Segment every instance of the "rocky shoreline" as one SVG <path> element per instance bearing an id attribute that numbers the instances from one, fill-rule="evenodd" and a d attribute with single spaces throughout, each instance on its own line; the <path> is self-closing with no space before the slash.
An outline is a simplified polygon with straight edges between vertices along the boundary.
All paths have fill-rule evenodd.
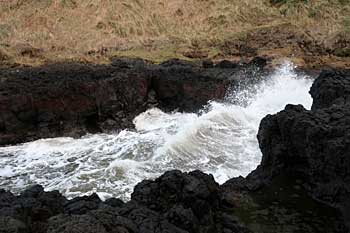
<path id="1" fill-rule="evenodd" d="M 247 64 L 239 64 L 224 60 L 216 64 L 209 61 L 197 62 L 188 62 L 175 59 L 157 65 L 144 60 L 123 58 L 115 59 L 108 65 L 102 65 L 67 63 L 56 64 L 39 67 L 30 67 L 6 69 L 0 69 L 0 145 L 13 144 L 44 138 L 65 136 L 78 137 L 88 133 L 109 132 L 133 127 L 132 121 L 135 116 L 153 106 L 169 111 L 175 110 L 192 112 L 198 110 L 210 100 L 223 99 L 228 86 L 257 71 L 255 67 L 263 67 L 267 64 L 265 59 L 257 57 Z"/>
<path id="2" fill-rule="evenodd" d="M 136 186 L 129 202 L 125 203 L 114 198 L 102 202 L 96 194 L 68 200 L 57 191 L 45 192 L 41 186 L 35 186 L 16 196 L 5 190 L 0 190 L 0 232 L 49 232 L 84 233 L 95 232 L 141 233 L 154 232 L 205 233 L 254 232 L 333 232 L 346 233 L 350 231 L 350 70 L 337 71 L 329 70 L 321 73 L 312 86 L 310 93 L 313 98 L 312 110 L 306 110 L 300 105 L 287 105 L 284 110 L 274 115 L 268 115 L 261 122 L 258 135 L 259 145 L 263 154 L 262 161 L 258 168 L 245 178 L 241 177 L 231 179 L 222 185 L 218 185 L 211 176 L 198 171 L 183 173 L 179 171 L 170 171 L 153 181 L 145 180 Z M 180 85 L 181 90 L 192 90 L 183 94 L 184 98 L 179 104 L 181 109 L 193 110 L 208 98 L 222 98 L 227 77 L 207 80 L 201 76 L 191 81 L 195 90 Z M 128 105 L 128 108 L 138 111 L 142 103 L 175 106 L 176 96 L 168 93 L 177 83 L 167 79 L 166 90 L 156 89 L 157 102 L 148 101 L 149 91 L 138 92 L 143 101 L 134 100 L 135 105 Z M 165 77 L 162 72 L 177 74 L 180 69 L 162 68 L 159 75 L 154 77 Z M 126 72 L 132 80 L 130 86 L 138 86 L 136 73 Z M 201 72 L 214 72 L 218 78 L 222 69 L 206 69 L 200 68 Z M 101 93 L 108 93 L 109 82 L 101 89 Z M 169 98 L 159 99 L 160 93 L 167 93 Z M 194 68 L 185 68 L 181 65 L 184 70 L 181 77 Z M 78 106 L 86 106 L 79 102 Z M 28 139 L 24 137 L 18 141 Z"/>

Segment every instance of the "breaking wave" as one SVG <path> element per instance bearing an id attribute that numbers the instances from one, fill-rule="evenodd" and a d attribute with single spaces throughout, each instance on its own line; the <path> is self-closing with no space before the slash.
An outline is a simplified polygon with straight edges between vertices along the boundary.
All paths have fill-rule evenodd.
<path id="1" fill-rule="evenodd" d="M 275 113 L 283 109 L 287 103 L 296 104 L 303 104 L 305 108 L 310 108 L 312 100 L 308 93 L 313 80 L 306 76 L 298 75 L 294 72 L 292 64 L 286 64 L 267 77 L 260 77 L 258 81 L 253 84 L 242 84 L 232 88 L 223 102 L 211 102 L 199 113 L 165 113 L 156 108 L 150 109 L 136 117 L 134 121 L 136 131 L 124 130 L 117 134 L 102 134 L 88 135 L 80 139 L 76 139 L 65 137 L 39 140 L 19 145 L 0 148 L 0 187 L 8 189 L 14 192 L 18 192 L 35 183 L 43 185 L 46 190 L 59 190 L 69 198 L 95 192 L 103 199 L 113 196 L 127 200 L 135 185 L 142 180 L 154 178 L 168 170 L 177 169 L 184 171 L 199 169 L 205 172 L 213 174 L 217 182 L 222 183 L 230 178 L 238 176 L 245 176 L 257 167 L 262 157 L 256 137 L 260 121 L 265 115 Z"/>

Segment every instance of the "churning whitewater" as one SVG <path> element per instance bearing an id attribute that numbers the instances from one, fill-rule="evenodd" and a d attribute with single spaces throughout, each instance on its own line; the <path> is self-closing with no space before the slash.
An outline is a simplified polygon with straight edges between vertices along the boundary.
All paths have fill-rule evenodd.
<path id="1" fill-rule="evenodd" d="M 187 171 L 198 169 L 213 174 L 217 182 L 222 183 L 229 179 L 240 175 L 245 176 L 254 169 L 260 163 L 261 155 L 256 137 L 260 121 L 265 115 L 275 113 L 283 109 L 286 104 L 300 104 L 309 109 L 313 101 L 308 93 L 313 80 L 308 77 L 295 74 L 292 64 L 286 64 L 268 77 L 261 77 L 259 81 L 253 85 L 243 85 L 232 88 L 223 102 L 211 102 L 199 113 L 165 113 L 158 109 L 151 109 L 137 116 L 134 120 L 136 131 L 124 130 L 117 134 L 103 134 L 89 135 L 79 139 L 75 139 L 66 137 L 40 140 L 15 146 L 4 147 L 0 148 L 0 187 L 16 192 L 20 192 L 28 186 L 37 183 L 42 185 L 48 190 L 59 190 L 69 198 L 95 192 L 103 199 L 113 196 L 127 200 L 135 185 L 143 179 L 155 178 L 167 170 L 176 169 Z"/>

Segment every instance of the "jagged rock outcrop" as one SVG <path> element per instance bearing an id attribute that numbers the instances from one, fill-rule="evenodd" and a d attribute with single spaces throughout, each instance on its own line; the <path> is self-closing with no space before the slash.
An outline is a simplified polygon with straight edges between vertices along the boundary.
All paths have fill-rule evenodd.
<path id="1" fill-rule="evenodd" d="M 350 125 L 350 71 L 325 71 L 314 82 L 310 92 L 314 99 L 312 110 L 306 110 L 302 105 L 287 105 L 284 110 L 274 115 L 268 115 L 261 122 L 258 135 L 259 144 L 263 155 L 261 165 L 245 179 L 235 179 L 228 181 L 226 185 L 232 188 L 254 192 L 265 187 L 273 187 L 275 181 L 287 177 L 290 183 L 296 184 L 304 189 L 313 198 L 336 208 L 342 212 L 345 221 L 350 227 Z"/>
<path id="2" fill-rule="evenodd" d="M 95 65 L 71 63 L 54 64 L 41 67 L 33 67 L 6 69 L 0 70 L 0 145 L 18 143 L 41 138 L 64 136 L 71 136 L 75 137 L 90 133 L 117 131 L 121 129 L 133 127 L 132 121 L 135 116 L 150 107 L 158 107 L 164 110 L 196 111 L 210 100 L 223 98 L 228 85 L 241 77 L 240 73 L 244 68 L 253 65 L 265 66 L 263 62 L 248 64 L 248 66 L 242 66 L 232 63 L 231 68 L 209 67 L 200 64 L 173 59 L 158 65 L 139 59 L 114 59 L 110 65 Z M 261 58 L 255 60 L 265 60 Z"/>
<path id="3" fill-rule="evenodd" d="M 190 232 L 200 232 L 199 230 L 206 232 L 211 232 L 216 231 L 215 222 L 215 215 L 218 208 L 218 191 L 219 185 L 215 182 L 213 177 L 197 171 L 188 174 L 184 174 L 178 171 L 173 172 L 168 172 L 154 181 L 144 181 L 136 186 L 132 195 L 132 199 L 143 205 L 144 205 L 151 209 L 165 214 L 165 215 L 171 223 L 182 226 L 182 228 Z"/>
<path id="4" fill-rule="evenodd" d="M 183 173 L 179 171 L 172 171 L 166 173 L 154 181 L 144 181 L 137 185 L 130 201 L 126 204 L 117 199 L 112 199 L 102 202 L 96 194 L 85 197 L 79 197 L 69 201 L 57 192 L 44 192 L 42 186 L 35 186 L 17 196 L 0 189 L 0 232 L 49 233 L 107 232 L 120 233 L 153 233 L 157 232 L 180 233 L 188 233 L 235 232 L 250 233 L 248 229 L 240 225 L 235 218 L 222 211 L 220 207 L 219 186 L 211 176 L 198 171 Z"/>
<path id="5" fill-rule="evenodd" d="M 350 72 L 342 71 L 328 71 L 322 73 L 314 83 L 310 92 L 314 99 L 312 111 L 308 111 L 299 105 L 287 105 L 285 109 L 278 114 L 266 116 L 261 122 L 258 137 L 261 150 L 263 154 L 263 158 L 260 167 L 250 176 L 253 177 L 259 174 L 259 178 L 263 178 L 267 181 L 280 174 L 284 173 L 299 179 L 303 180 L 304 187 L 308 189 L 316 198 L 332 205 L 344 206 L 346 204 L 349 209 L 350 199 L 350 92 Z"/>
<path id="6" fill-rule="evenodd" d="M 331 204 L 350 203 L 350 106 L 339 105 L 324 109 L 318 109 L 311 112 L 306 110 L 301 106 L 288 105 L 285 110 L 274 116 L 269 116 L 263 119 L 259 133 L 260 147 L 264 155 L 260 170 L 270 178 L 280 174 L 285 173 L 296 178 L 302 179 L 306 188 L 310 190 L 317 198 Z"/>
<path id="7" fill-rule="evenodd" d="M 313 110 L 330 107 L 334 104 L 350 104 L 350 71 L 342 70 L 334 71 L 336 70 L 328 70 L 322 72 L 316 80 L 311 88 L 310 93 L 313 99 L 313 103 L 312 108 Z"/>

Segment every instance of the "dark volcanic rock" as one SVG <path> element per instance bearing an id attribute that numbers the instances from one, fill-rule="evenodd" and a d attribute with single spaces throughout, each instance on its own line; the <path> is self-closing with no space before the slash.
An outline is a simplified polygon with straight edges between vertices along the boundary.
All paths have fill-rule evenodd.
<path id="1" fill-rule="evenodd" d="M 46 232 L 48 218 L 64 212 L 64 205 L 67 200 L 58 191 L 46 192 L 45 193 L 42 187 L 37 185 L 30 188 L 25 191 L 20 195 L 16 197 L 7 192 L 0 190 L 0 228 L 1 232 Z"/>
<path id="2" fill-rule="evenodd" d="M 266 117 L 262 120 L 258 136 L 260 147 L 263 153 L 263 159 L 259 169 L 268 179 L 282 173 L 287 173 L 292 176 L 297 177 L 305 181 L 306 187 L 318 198 L 328 203 L 333 204 L 350 203 L 350 107 L 349 103 L 343 102 L 324 109 L 325 104 L 315 104 L 312 112 L 306 110 L 301 106 L 287 105 L 285 110 L 275 115 Z M 338 98 L 344 99 L 344 95 Z"/>
<path id="3" fill-rule="evenodd" d="M 285 109 L 277 114 L 266 116 L 261 122 L 258 136 L 260 148 L 263 154 L 262 163 L 245 179 L 234 179 L 225 184 L 232 189 L 253 193 L 265 187 L 271 187 L 274 181 L 287 176 L 292 184 L 298 181 L 297 186 L 300 186 L 315 199 L 334 207 L 342 211 L 344 219 L 350 220 L 350 119 L 349 86 L 350 73 L 345 71 L 340 72 L 332 71 L 322 72 L 310 91 L 314 99 L 312 111 L 308 111 L 300 105 L 287 105 Z"/>
<path id="4" fill-rule="evenodd" d="M 250 66 L 254 66 L 262 68 L 266 66 L 267 64 L 267 59 L 263 57 L 256 57 L 252 59 L 249 64 Z"/>
<path id="5" fill-rule="evenodd" d="M 321 109 L 317 109 L 312 112 L 306 110 L 301 106 L 288 105 L 285 110 L 273 116 L 267 116 L 262 120 L 258 136 L 261 149 L 264 155 L 260 167 L 249 176 L 254 179 L 258 178 L 260 182 L 268 183 L 273 178 L 285 174 L 289 176 L 302 181 L 302 185 L 317 199 L 334 206 L 341 208 L 348 212 L 350 207 L 350 105 L 335 105 L 329 108 Z"/>
<path id="6" fill-rule="evenodd" d="M 257 225 L 261 232 L 350 232 L 350 104 L 349 100 L 350 80 L 350 71 L 324 71 L 315 81 L 310 92 L 314 100 L 311 112 L 300 105 L 287 105 L 284 110 L 274 115 L 268 115 L 261 121 L 258 136 L 259 143 L 263 156 L 261 163 L 247 178 L 240 177 L 229 180 L 221 188 L 221 200 L 226 208 L 230 208 L 252 228 Z M 255 225 L 251 225 L 252 218 Z"/>
<path id="7" fill-rule="evenodd" d="M 311 88 L 310 93 L 313 98 L 313 103 L 312 108 L 313 110 L 321 108 L 326 108 L 331 106 L 334 104 L 343 104 L 350 103 L 350 71 L 348 70 L 337 71 L 331 70 L 323 71 L 319 76 L 314 83 Z"/>
<path id="8" fill-rule="evenodd" d="M 108 132 L 133 127 L 132 121 L 135 116 L 150 107 L 156 106 L 166 110 L 195 111 L 199 109 L 210 100 L 221 99 L 225 96 L 226 89 L 229 84 L 240 78 L 239 71 L 245 67 L 216 68 L 199 65 L 195 63 L 173 59 L 159 65 L 155 65 L 140 59 L 133 59 L 119 58 L 112 61 L 111 65 L 91 65 L 72 63 L 56 64 L 33 68 L 33 67 L 5 69 L 0 70 L 0 145 L 18 143 L 41 138 L 64 136 L 78 137 L 87 133 Z"/>
<path id="9" fill-rule="evenodd" d="M 222 60 L 224 61 L 220 61 L 218 64 L 217 63 L 215 67 L 222 68 L 237 68 L 238 66 L 238 64 L 227 60 Z"/>
<path id="10" fill-rule="evenodd" d="M 9 233 L 24 233 L 28 232 L 28 230 L 25 224 L 22 222 L 18 220 L 8 216 L 0 216 L 0 232 Z"/>
<path id="11" fill-rule="evenodd" d="M 142 106 L 147 96 L 148 81 L 147 77 L 140 77 L 140 73 L 126 72 L 112 66 L 90 66 L 79 64 L 58 64 L 41 68 L 25 68 L 18 70 L 8 70 L 0 72 L 1 85 L 0 92 L 0 144 L 15 143 L 38 138 L 61 136 L 79 136 L 89 132 L 101 132 L 100 124 L 109 119 L 115 120 L 114 129 L 130 127 L 132 115 L 142 111 Z"/>
<path id="12" fill-rule="evenodd" d="M 36 186 L 27 190 L 21 196 L 15 196 L 0 189 L 0 232 L 19 232 L 76 233 L 80 232 L 143 233 L 218 233 L 231 232 L 246 233 L 251 232 L 239 223 L 236 218 L 220 210 L 219 186 L 211 175 L 207 175 L 199 171 L 188 173 L 183 173 L 179 171 L 170 171 L 154 181 L 145 181 L 136 186 L 130 202 L 124 203 L 116 200 L 103 202 L 95 195 L 67 200 L 56 192 L 44 192 L 41 186 Z"/>
<path id="13" fill-rule="evenodd" d="M 151 209 L 165 213 L 169 221 L 177 225 L 179 225 L 190 232 L 196 232 L 200 229 L 205 230 L 205 232 L 211 232 L 215 231 L 215 213 L 218 209 L 218 184 L 216 183 L 211 175 L 206 175 L 199 171 L 190 172 L 188 175 L 177 171 L 166 172 L 166 173 L 154 181 L 143 181 L 136 186 L 132 195 L 132 200 L 136 201 L 141 204 L 146 206 Z"/>
<path id="14" fill-rule="evenodd" d="M 67 200 L 57 192 L 44 192 L 42 186 L 34 186 L 17 196 L 0 189 L 0 232 L 48 232 L 53 233 L 64 232 L 163 233 L 247 233 L 251 232 L 268 233 L 294 232 L 313 233 L 350 233 L 350 104 L 348 100 L 348 88 L 349 71 L 328 71 L 321 74 L 310 91 L 315 100 L 312 111 L 306 110 L 300 105 L 287 105 L 284 110 L 274 115 L 268 115 L 261 122 L 258 135 L 259 143 L 263 156 L 261 164 L 246 178 L 240 177 L 234 178 L 219 186 L 211 176 L 198 171 L 183 173 L 179 171 L 169 171 L 153 181 L 147 180 L 143 181 L 136 186 L 130 202 L 124 203 L 116 198 L 103 202 L 95 195 Z M 182 76 L 188 74 L 198 68 L 182 64 L 176 64 L 182 68 L 177 69 Z M 151 72 L 156 77 L 166 71 L 157 68 Z M 204 73 L 216 72 L 209 68 Z M 170 75 L 165 81 L 171 81 Z"/>
<path id="15" fill-rule="evenodd" d="M 80 216 L 75 215 L 69 216 L 71 215 L 59 215 L 50 219 L 48 225 L 47 233 L 83 233 L 81 232 L 88 233 L 107 233 L 107 232 L 103 225 L 98 221 L 92 217 L 88 215 L 78 215 Z"/>
<path id="16" fill-rule="evenodd" d="M 93 194 L 90 196 L 77 197 L 67 202 L 65 206 L 64 207 L 65 211 L 64 212 L 69 214 L 73 214 L 80 215 L 84 214 L 90 211 L 90 210 L 94 210 L 98 208 L 101 202 L 101 201 L 97 194 Z"/>

